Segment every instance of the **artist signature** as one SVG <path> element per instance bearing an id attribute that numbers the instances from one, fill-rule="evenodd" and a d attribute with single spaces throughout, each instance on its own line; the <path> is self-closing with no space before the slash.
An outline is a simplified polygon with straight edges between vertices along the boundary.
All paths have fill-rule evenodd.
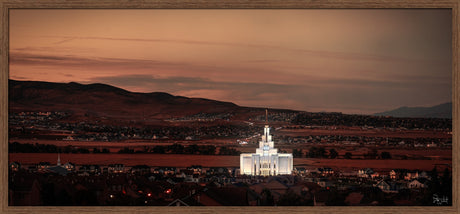
<path id="1" fill-rule="evenodd" d="M 439 197 L 437 194 L 433 194 L 433 204 L 441 205 L 445 203 L 445 204 L 449 204 L 448 203 L 449 198 L 446 196 Z"/>

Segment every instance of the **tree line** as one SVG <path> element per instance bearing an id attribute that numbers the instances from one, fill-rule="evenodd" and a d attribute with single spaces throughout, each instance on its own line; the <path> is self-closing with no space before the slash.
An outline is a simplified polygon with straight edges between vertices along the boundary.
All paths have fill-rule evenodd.
<path id="1" fill-rule="evenodd" d="M 125 147 L 119 150 L 117 153 L 122 154 L 146 153 L 165 154 L 185 154 L 208 155 L 240 155 L 241 152 L 233 148 L 228 147 L 224 146 L 220 147 L 217 147 L 213 145 L 198 145 L 194 144 L 187 146 L 175 143 L 171 145 L 159 145 L 151 147 L 145 146 L 144 148 L 135 150 L 135 149 L 129 147 Z M 60 147 L 50 144 L 39 144 L 23 143 L 13 142 L 8 144 L 8 149 L 9 153 L 57 153 L 88 154 L 92 153 L 97 154 L 111 153 L 109 149 L 105 148 L 98 148 L 96 147 L 91 149 L 71 146 L 71 145 Z"/>
<path id="2" fill-rule="evenodd" d="M 230 148 L 225 146 L 219 147 L 218 152 L 216 146 L 212 145 L 200 145 L 194 144 L 187 146 L 175 143 L 171 145 L 159 145 L 151 147 L 144 147 L 143 149 L 137 150 L 127 147 L 119 150 L 118 153 L 123 154 L 144 153 L 167 154 L 184 154 L 205 155 L 240 155 L 241 152 L 233 148 Z"/>
<path id="3" fill-rule="evenodd" d="M 311 147 L 310 149 L 305 152 L 301 149 L 293 149 L 292 152 L 294 158 L 326 158 L 335 159 L 339 157 L 339 153 L 333 148 L 327 150 L 323 147 Z M 365 159 L 392 159 L 391 153 L 384 151 L 379 154 L 377 150 L 373 150 L 363 155 Z M 344 159 L 352 159 L 354 155 L 350 152 L 346 152 L 343 156 Z"/>

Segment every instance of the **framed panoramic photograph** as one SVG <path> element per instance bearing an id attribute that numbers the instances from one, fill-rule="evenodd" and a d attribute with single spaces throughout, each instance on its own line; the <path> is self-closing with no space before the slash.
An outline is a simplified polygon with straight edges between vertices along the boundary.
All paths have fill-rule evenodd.
<path id="1" fill-rule="evenodd" d="M 306 1 L 201 1 L 197 2 L 137 1 L 122 2 L 100 1 L 6 1 L 1 6 L 2 27 L 0 87 L 2 213 L 122 212 L 143 212 L 256 213 L 265 212 L 458 213 L 458 81 L 458 0 L 433 2 L 422 1 L 338 1 L 322 3 Z"/>

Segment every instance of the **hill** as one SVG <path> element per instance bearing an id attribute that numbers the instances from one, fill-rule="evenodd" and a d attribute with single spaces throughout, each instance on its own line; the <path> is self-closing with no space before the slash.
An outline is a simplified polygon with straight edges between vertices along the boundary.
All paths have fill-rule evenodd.
<path id="1" fill-rule="evenodd" d="M 447 118 L 451 119 L 452 117 L 452 102 L 448 102 L 450 103 L 446 103 L 430 107 L 405 107 L 407 106 L 402 107 L 392 110 L 373 114 L 376 116 L 385 116 L 400 117 L 423 118 Z"/>
<path id="2" fill-rule="evenodd" d="M 104 84 L 82 84 L 73 82 L 69 83 L 57 83 L 34 81 L 25 81 L 9 80 L 9 112 L 30 111 L 61 111 L 72 112 L 72 115 L 79 116 L 101 118 L 109 117 L 113 119 L 116 118 L 121 120 L 156 119 L 160 120 L 174 117 L 178 117 L 200 113 L 212 113 L 231 112 L 243 108 L 233 103 L 200 98 L 190 98 L 179 96 L 174 96 L 170 94 L 161 92 L 145 93 L 132 92 L 112 86 Z"/>

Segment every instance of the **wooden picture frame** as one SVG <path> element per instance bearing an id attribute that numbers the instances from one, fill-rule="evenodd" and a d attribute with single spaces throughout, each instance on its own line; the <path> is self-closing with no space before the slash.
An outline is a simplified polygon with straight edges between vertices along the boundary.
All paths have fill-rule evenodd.
<path id="1" fill-rule="evenodd" d="M 307 0 L 303 1 L 285 0 L 268 0 L 264 1 L 258 0 L 252 1 L 226 0 L 222 1 L 200 0 L 196 1 L 182 0 L 172 2 L 167 0 L 148 0 L 116 1 L 104 0 L 100 1 L 84 0 L 71 1 L 57 0 L 39 0 L 35 1 L 19 0 L 2 0 L 0 9 L 2 36 L 0 47 L 1 54 L 0 63 L 1 68 L 0 77 L 0 115 L 1 157 L 0 196 L 2 205 L 1 213 L 79 213 L 86 212 L 109 213 L 115 212 L 122 213 L 144 212 L 149 213 L 155 212 L 162 213 L 183 213 L 187 212 L 210 213 L 251 213 L 272 212 L 289 213 L 293 212 L 304 213 L 334 213 L 338 212 L 355 213 L 459 213 L 460 209 L 458 196 L 459 190 L 459 157 L 460 152 L 459 145 L 459 100 L 460 78 L 458 69 L 459 53 L 459 13 L 460 5 L 458 0 L 440 0 L 436 1 L 424 0 L 397 0 L 391 1 L 369 0 L 362 1 L 354 0 L 343 0 L 321 1 Z M 106 9 L 138 8 L 165 9 L 191 9 L 195 8 L 208 9 L 296 9 L 351 8 L 447 8 L 452 10 L 453 41 L 452 39 L 453 57 L 452 89 L 453 97 L 453 155 L 452 160 L 453 168 L 453 207 L 447 207 L 353 207 L 217 207 L 112 207 L 108 206 L 100 207 L 47 207 L 43 206 L 37 207 L 14 207 L 8 206 L 8 143 L 8 79 L 9 73 L 8 69 L 9 33 L 9 10 L 17 8 L 50 8 L 62 9 L 66 8 L 77 9 L 87 9 L 91 8 Z"/>

